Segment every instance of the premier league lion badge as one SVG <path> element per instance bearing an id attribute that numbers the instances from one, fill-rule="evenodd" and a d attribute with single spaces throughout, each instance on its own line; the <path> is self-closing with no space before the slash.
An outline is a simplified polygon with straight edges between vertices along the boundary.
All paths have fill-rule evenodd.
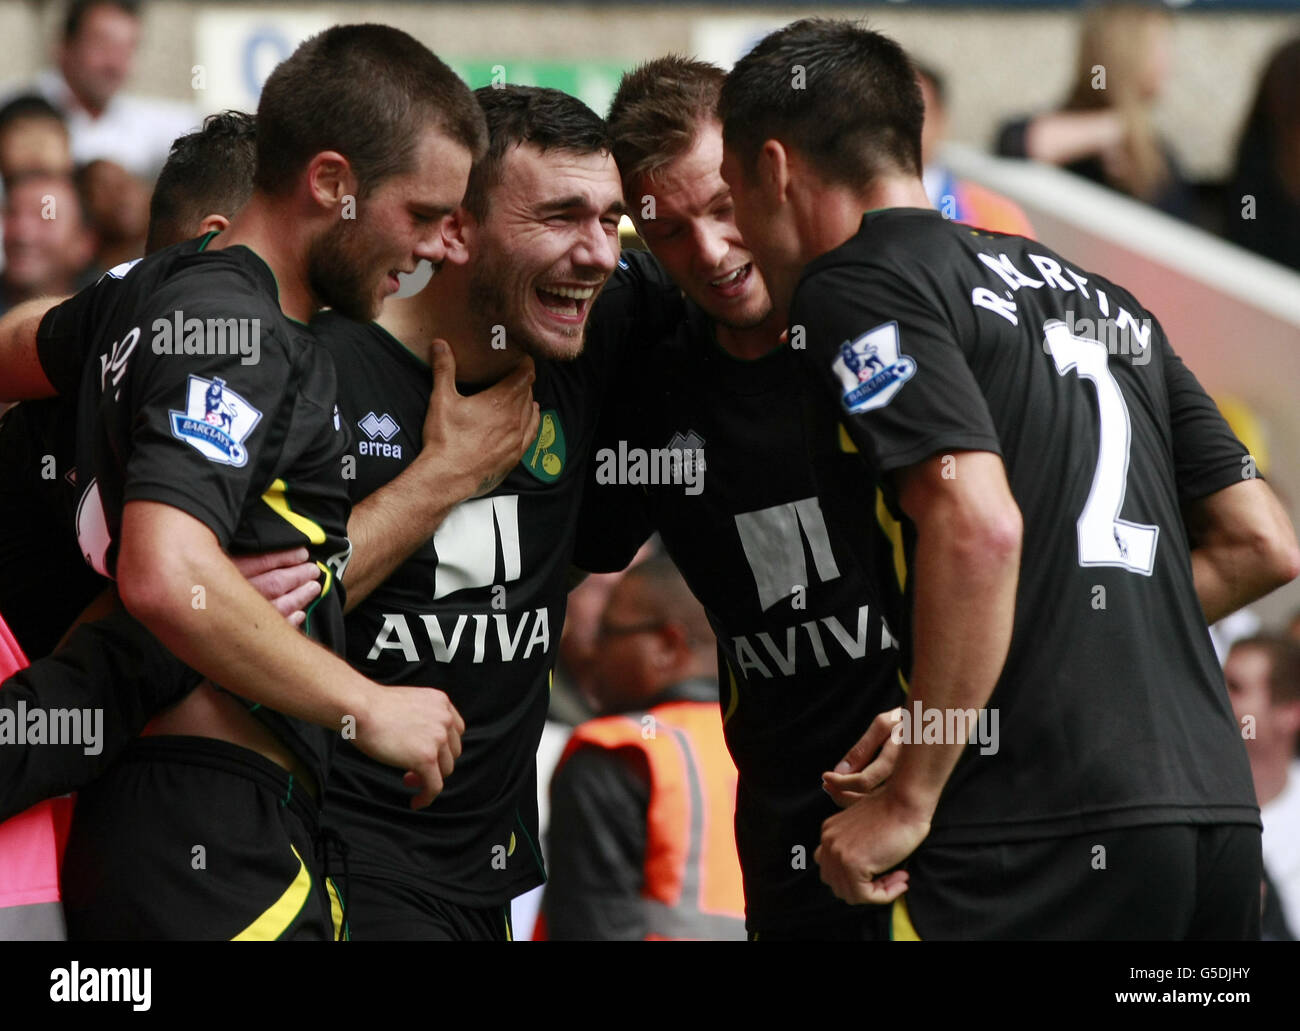
<path id="1" fill-rule="evenodd" d="M 857 414 L 881 408 L 888 404 L 906 381 L 916 373 L 916 360 L 900 353 L 897 322 L 890 322 L 842 344 L 832 367 L 843 385 L 843 405 L 850 414 Z"/>
<path id="2" fill-rule="evenodd" d="M 243 443 L 260 420 L 262 414 L 243 398 L 229 389 L 221 377 L 210 380 L 190 374 L 187 385 L 186 411 L 169 411 L 172 435 L 194 447 L 208 460 L 238 467 L 245 465 L 249 457 Z"/>

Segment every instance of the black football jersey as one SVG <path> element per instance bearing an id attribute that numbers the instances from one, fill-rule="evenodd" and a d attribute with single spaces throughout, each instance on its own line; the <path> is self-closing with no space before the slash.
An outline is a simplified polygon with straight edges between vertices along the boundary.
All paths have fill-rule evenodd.
<path id="1" fill-rule="evenodd" d="M 48 654 L 75 619 L 108 583 L 84 563 L 75 539 L 74 516 L 76 501 L 76 403 L 80 379 L 95 332 L 114 306 L 122 278 L 136 262 L 116 266 L 89 286 L 47 311 L 37 331 L 37 351 L 43 370 L 59 396 L 17 405 L 0 420 L 0 612 L 31 661 Z M 175 255 L 199 249 L 203 241 L 197 239 L 176 247 Z"/>
<path id="2" fill-rule="evenodd" d="M 580 523 L 577 564 L 593 572 L 623 569 L 650 532 L 659 532 L 667 551 L 706 611 L 719 643 L 721 700 L 725 736 L 739 773 L 736 826 L 751 931 L 772 933 L 852 920 L 852 911 L 821 882 L 814 856 L 823 820 L 839 811 L 822 788 L 821 774 L 833 768 L 878 714 L 902 701 L 892 621 L 899 609 L 899 588 L 877 583 L 876 566 L 893 573 L 893 545 L 878 518 L 877 488 L 866 476 L 819 484 L 809 462 L 798 355 L 785 345 L 752 362 L 733 358 L 717 344 L 710 318 L 683 297 L 650 255 L 631 251 L 593 311 L 593 321 L 632 317 L 637 337 L 607 399 Z"/>
<path id="3" fill-rule="evenodd" d="M 181 243 L 142 260 L 122 282 L 110 314 L 98 327 L 81 382 L 78 408 L 77 463 L 80 498 L 76 514 L 78 541 L 89 565 L 108 576 L 114 573 L 124 504 L 135 499 L 175 506 L 208 526 L 229 554 L 254 553 L 305 546 L 322 571 L 324 589 L 310 608 L 304 632 L 341 654 L 343 629 L 340 575 L 351 552 L 345 529 L 350 506 L 341 466 L 347 439 L 336 412 L 336 381 L 332 362 L 307 329 L 281 313 L 274 276 L 262 260 L 243 246 L 203 252 Z M 337 733 L 256 705 L 251 709 L 298 754 L 322 782 Z"/>
<path id="4" fill-rule="evenodd" d="M 1145 824 L 1259 821 L 1247 759 L 1196 595 L 1180 506 L 1253 475 L 1252 460 L 1167 341 L 1156 319 L 1127 291 L 1035 242 L 949 223 L 932 210 L 894 209 L 867 213 L 855 238 L 807 265 L 793 301 L 790 332 L 807 334 L 801 362 L 820 396 L 821 432 L 814 451 L 844 450 L 829 427 L 842 421 L 864 464 L 852 475 L 883 482 L 889 506 L 902 523 L 907 559 L 916 539 L 889 488 L 888 472 L 959 449 L 1000 453 L 1025 524 L 1013 636 L 1006 665 L 990 700 L 984 743 L 969 744 L 939 802 L 930 842 L 996 842 Z M 902 627 L 906 665 L 911 633 Z"/>
<path id="5" fill-rule="evenodd" d="M 375 762 L 345 741 L 329 781 L 325 814 L 350 844 L 349 867 L 370 877 L 399 881 L 459 904 L 481 907 L 502 904 L 544 881 L 538 838 L 536 752 L 546 716 L 552 670 L 564 619 L 582 476 L 593 435 L 609 340 L 592 336 L 580 358 L 570 362 L 537 361 L 533 393 L 542 413 L 539 433 L 519 464 L 493 492 L 456 505 L 432 536 L 347 616 L 348 660 L 365 675 L 383 684 L 432 686 L 446 691 L 466 723 L 462 753 L 441 794 L 425 809 L 413 811 L 399 772 Z M 432 371 L 379 325 L 358 323 L 328 312 L 316 317 L 312 327 L 339 367 L 341 415 L 351 431 L 355 477 L 347 481 L 356 502 L 388 483 L 412 462 L 422 446 L 421 433 L 432 389 Z"/>

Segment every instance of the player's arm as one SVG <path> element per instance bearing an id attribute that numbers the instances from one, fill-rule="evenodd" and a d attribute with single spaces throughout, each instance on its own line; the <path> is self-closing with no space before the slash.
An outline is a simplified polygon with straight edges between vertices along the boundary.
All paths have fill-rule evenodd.
<path id="1" fill-rule="evenodd" d="M 0 402 L 41 399 L 56 396 L 60 391 L 51 381 L 39 358 L 37 348 L 37 333 L 45 314 L 62 300 L 57 297 L 45 297 L 31 300 L 18 305 L 0 317 Z"/>
<path id="2" fill-rule="evenodd" d="M 530 391 L 535 375 L 531 359 L 526 359 L 504 379 L 487 390 L 468 396 L 459 395 L 455 386 L 455 362 L 450 347 L 438 340 L 433 347 L 433 390 L 422 434 L 422 450 L 401 474 L 356 504 L 347 525 L 353 551 L 347 570 L 346 609 L 351 610 L 431 536 L 455 505 L 494 490 L 517 464 L 538 431 L 539 411 Z"/>
<path id="3" fill-rule="evenodd" d="M 1169 403 L 1171 437 L 1176 481 L 1188 534 L 1196 593 L 1208 623 L 1213 623 L 1300 575 L 1300 556 L 1292 523 L 1272 490 L 1256 474 L 1256 460 L 1234 433 L 1194 375 L 1176 355 L 1161 331 L 1153 341 L 1161 357 Z"/>
<path id="4" fill-rule="evenodd" d="M 443 692 L 430 689 L 381 686 L 366 679 L 332 653 L 294 630 L 239 572 L 208 525 L 179 509 L 158 502 L 135 500 L 125 505 L 117 567 L 119 589 L 125 607 L 183 662 L 240 696 L 327 728 L 343 729 L 345 716 L 355 718 L 356 744 L 374 758 L 414 772 L 426 785 L 413 804 L 426 805 L 436 796 L 459 754 L 464 724 Z M 204 607 L 193 606 L 196 587 L 203 587 Z"/>
<path id="5" fill-rule="evenodd" d="M 1184 506 L 1184 517 L 1192 544 L 1191 558 L 1196 591 L 1208 624 L 1213 623 L 1300 576 L 1300 550 L 1292 523 L 1277 497 L 1263 480 L 1250 477 Z"/>
<path id="6" fill-rule="evenodd" d="M 1013 626 L 1022 533 L 1021 515 L 1008 486 L 1000 456 L 983 451 L 933 457 L 895 474 L 900 506 L 915 525 L 913 638 L 914 658 L 908 702 L 928 710 L 981 710 L 988 701 L 1006 660 Z M 926 836 L 941 793 L 967 742 L 961 739 L 937 743 L 905 742 L 898 752 L 892 776 L 879 791 L 867 795 L 825 822 L 816 859 L 834 892 L 846 901 L 884 903 L 898 896 L 906 886 L 906 875 L 898 871 L 880 876 L 910 855 Z"/>
<path id="7" fill-rule="evenodd" d="M 94 713 L 92 720 L 83 726 L 83 743 L 40 747 L 12 744 L 0 750 L 0 821 L 9 818 L 42 800 L 80 789 L 106 769 L 157 713 L 186 695 L 202 678 L 167 651 L 149 631 L 122 608 L 112 587 L 91 603 L 65 635 L 55 652 L 13 675 L 0 686 L 0 708 L 17 715 L 23 705 L 27 712 L 64 710 Z M 296 627 L 306 618 L 303 609 L 319 593 L 318 568 L 306 561 L 306 548 L 236 559 L 236 565 L 254 588 Z"/>

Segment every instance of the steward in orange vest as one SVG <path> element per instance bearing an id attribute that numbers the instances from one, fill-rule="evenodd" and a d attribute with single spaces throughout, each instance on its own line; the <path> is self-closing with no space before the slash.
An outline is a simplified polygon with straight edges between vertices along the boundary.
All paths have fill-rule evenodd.
<path id="1" fill-rule="evenodd" d="M 733 830 L 737 774 L 724 742 L 717 694 L 715 646 L 704 614 L 667 558 L 654 558 L 633 568 L 614 589 L 602 619 L 596 658 L 596 709 L 609 714 L 578 726 L 564 751 L 552 779 L 548 851 L 549 875 L 536 937 L 562 940 L 695 939 L 744 939 L 744 896 Z"/>

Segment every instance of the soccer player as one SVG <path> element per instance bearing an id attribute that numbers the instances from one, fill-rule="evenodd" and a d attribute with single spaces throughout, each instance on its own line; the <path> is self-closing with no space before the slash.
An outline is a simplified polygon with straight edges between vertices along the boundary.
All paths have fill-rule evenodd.
<path id="1" fill-rule="evenodd" d="M 46 378 L 64 383 L 68 392 L 55 398 L 31 399 L 7 413 L 0 425 L 0 571 L 0 613 L 31 660 L 48 654 L 73 621 L 107 584 L 84 563 L 72 533 L 76 503 L 75 438 L 75 392 L 97 322 L 114 300 L 131 263 L 112 270 L 44 317 L 34 339 Z M 251 115 L 230 111 L 208 117 L 201 129 L 176 140 L 154 190 L 147 253 L 224 228 L 251 193 L 255 158 L 255 124 Z"/>
<path id="2" fill-rule="evenodd" d="M 808 424 L 814 463 L 824 472 L 842 426 L 862 459 L 855 476 L 879 482 L 904 531 L 909 620 L 902 632 L 911 724 L 889 781 L 826 822 L 816 858 L 827 883 L 847 901 L 885 903 L 906 891 L 912 929 L 923 937 L 1247 938 L 1259 933 L 1260 836 L 1247 761 L 1205 625 L 1296 576 L 1300 554 L 1288 519 L 1203 390 L 1173 352 L 1154 317 L 1125 289 L 1024 238 L 980 232 L 948 222 L 929 207 L 919 176 L 922 106 L 911 63 L 892 40 L 843 22 L 808 20 L 766 36 L 729 74 L 718 103 L 725 143 L 722 171 L 736 203 L 736 219 L 794 333 L 806 332 L 805 367 L 822 401 Z"/>
<path id="3" fill-rule="evenodd" d="M 222 686 L 203 685 L 155 721 L 113 769 L 81 794 L 64 866 L 65 904 L 73 937 L 335 937 L 340 905 L 318 872 L 316 810 L 334 742 L 341 730 L 377 756 L 408 769 L 420 805 L 430 802 L 453 766 L 463 725 L 444 695 L 419 689 L 377 688 L 315 642 L 342 649 L 341 577 L 351 551 L 345 535 L 349 505 L 341 473 L 345 434 L 337 415 L 333 365 L 305 328 L 322 304 L 368 318 L 418 259 L 443 260 L 442 222 L 460 199 L 470 163 L 482 144 L 482 121 L 471 96 L 451 70 L 408 35 L 383 26 L 341 26 L 310 39 L 272 73 L 259 103 L 255 189 L 218 250 L 165 250 L 139 264 L 102 328 L 79 397 L 78 467 L 82 474 L 77 536 L 95 568 L 116 574 L 123 602 L 175 655 Z M 224 553 L 305 545 L 326 579 L 299 636 L 245 583 Z"/>
<path id="4" fill-rule="evenodd" d="M 462 754 L 436 805 L 414 812 L 401 774 L 344 742 L 329 781 L 326 814 L 349 845 L 350 923 L 357 939 L 503 939 L 510 936 L 509 900 L 543 882 L 537 831 L 535 755 L 546 714 L 551 670 L 563 620 L 579 498 L 612 349 L 624 327 L 614 326 L 584 346 L 584 331 L 593 300 L 616 265 L 622 194 L 603 121 L 573 97 L 554 90 L 507 86 L 476 92 L 488 124 L 488 154 L 473 166 L 464 203 L 447 227 L 448 261 L 417 297 L 388 303 L 377 323 L 363 324 L 327 312 L 312 327 L 338 364 L 341 418 L 353 432 L 354 498 L 374 494 L 423 454 L 418 430 L 432 392 L 474 392 L 535 364 L 533 393 L 541 413 L 535 437 L 509 475 L 448 514 L 436 531 L 347 617 L 348 657 L 363 674 L 383 683 L 435 685 L 447 692 L 466 723 Z M 375 523 L 379 535 L 410 533 L 401 516 Z"/>
<path id="5" fill-rule="evenodd" d="M 747 930 L 760 940 L 887 938 L 888 912 L 853 908 L 832 896 L 811 860 L 824 821 L 838 810 L 821 776 L 845 756 L 877 715 L 901 702 L 897 658 L 886 603 L 898 604 L 898 589 L 878 589 L 872 571 L 878 564 L 893 570 L 893 546 L 878 518 L 876 486 L 858 477 L 818 484 L 804 457 L 802 401 L 797 390 L 798 346 L 782 343 L 783 313 L 773 307 L 761 275 L 733 219 L 729 189 L 719 174 L 723 137 L 714 110 L 725 73 L 709 64 L 666 56 L 625 74 L 610 108 L 610 129 L 631 215 L 655 258 L 631 250 L 593 312 L 593 325 L 622 318 L 637 337 L 607 403 L 579 533 L 577 565 L 596 572 L 623 568 L 650 533 L 660 532 L 667 551 L 706 610 L 719 642 L 721 694 L 726 739 L 739 771 L 736 835 L 745 881 Z M 852 776 L 830 775 L 827 787 L 851 791 Z M 619 476 L 618 455 L 641 456 L 640 473 L 629 461 Z M 646 475 L 654 455 L 666 477 Z"/>

